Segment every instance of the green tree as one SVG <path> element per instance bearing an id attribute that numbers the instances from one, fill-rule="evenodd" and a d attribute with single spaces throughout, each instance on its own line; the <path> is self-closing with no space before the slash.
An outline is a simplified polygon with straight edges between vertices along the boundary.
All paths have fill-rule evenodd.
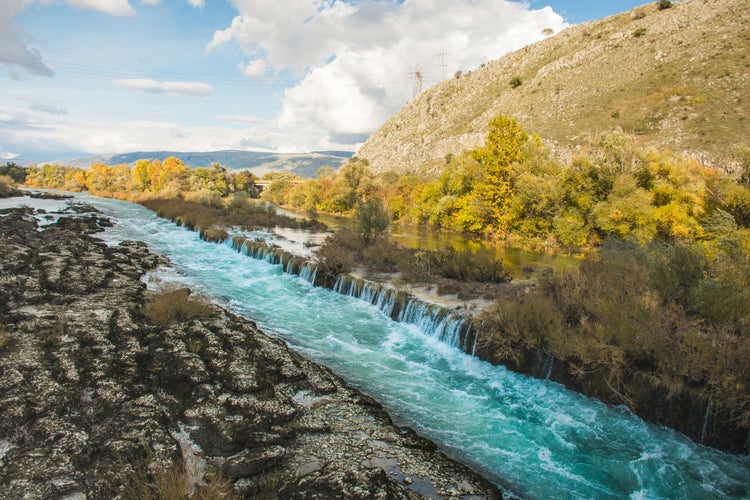
<path id="1" fill-rule="evenodd" d="M 385 206 L 380 198 L 371 198 L 358 204 L 355 211 L 355 218 L 357 222 L 357 231 L 365 242 L 369 244 L 381 237 L 386 233 L 390 225 L 390 216 Z"/>

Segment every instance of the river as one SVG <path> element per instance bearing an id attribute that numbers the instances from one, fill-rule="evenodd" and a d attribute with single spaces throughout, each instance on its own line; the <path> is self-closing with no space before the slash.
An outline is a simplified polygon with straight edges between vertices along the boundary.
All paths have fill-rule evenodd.
<path id="1" fill-rule="evenodd" d="M 304 355 L 330 367 L 350 383 L 381 402 L 399 424 L 408 425 L 438 443 L 447 454 L 470 465 L 502 487 L 524 498 L 750 498 L 750 457 L 727 454 L 698 444 L 669 429 L 644 422 L 622 407 L 610 407 L 551 382 L 515 374 L 501 366 L 490 365 L 440 341 L 417 326 L 394 322 L 376 307 L 362 301 L 313 286 L 300 277 L 283 273 L 281 267 L 244 256 L 225 245 L 202 242 L 197 234 L 165 221 L 137 204 L 80 195 L 84 200 L 98 208 L 117 223 L 100 236 L 111 244 L 127 239 L 145 241 L 153 251 L 168 256 L 174 264 L 173 270 L 160 273 L 160 279 L 182 282 L 235 311 L 256 321 L 263 330 L 281 338 Z"/>

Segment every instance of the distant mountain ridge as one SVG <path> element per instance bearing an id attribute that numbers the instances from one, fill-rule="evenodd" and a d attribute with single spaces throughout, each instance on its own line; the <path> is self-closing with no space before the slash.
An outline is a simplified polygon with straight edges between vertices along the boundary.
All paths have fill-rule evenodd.
<path id="1" fill-rule="evenodd" d="M 352 152 L 340 151 L 325 151 L 306 153 L 282 153 L 229 150 L 207 152 L 185 152 L 167 151 L 135 152 L 122 154 L 102 155 L 58 162 L 65 165 L 86 168 L 96 163 L 103 163 L 109 165 L 127 164 L 132 166 L 139 160 L 144 159 L 162 161 L 171 156 L 181 159 L 188 167 L 209 167 L 213 162 L 218 163 L 230 170 L 238 170 L 247 169 L 259 177 L 268 172 L 289 172 L 302 177 L 309 178 L 314 177 L 320 168 L 328 166 L 335 170 L 352 156 Z"/>
<path id="2" fill-rule="evenodd" d="M 733 145 L 750 145 L 750 2 L 731 0 L 690 0 L 672 3 L 670 8 L 660 9 L 654 1 L 625 13 L 571 27 L 540 42 L 508 54 L 469 73 L 459 74 L 434 86 L 403 107 L 365 142 L 356 155 L 369 161 L 376 173 L 392 170 L 402 173 L 439 174 L 447 155 L 456 155 L 483 144 L 489 121 L 499 113 L 515 118 L 527 131 L 537 133 L 558 156 L 569 159 L 578 146 L 585 145 L 603 133 L 618 130 L 636 136 L 642 146 L 688 154 L 714 166 L 727 161 Z"/>

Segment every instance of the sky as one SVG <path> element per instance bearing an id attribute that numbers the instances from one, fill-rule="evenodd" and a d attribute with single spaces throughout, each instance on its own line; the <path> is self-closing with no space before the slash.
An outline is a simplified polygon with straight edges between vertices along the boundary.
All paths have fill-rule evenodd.
<path id="1" fill-rule="evenodd" d="M 413 97 L 415 71 L 423 74 L 423 89 L 543 38 L 549 29 L 556 33 L 570 25 L 622 12 L 642 4 L 644 0 L 529 0 L 514 2 L 503 0 L 0 0 L 0 161 L 39 162 L 139 151 L 209 151 L 231 149 L 284 152 L 288 153 L 333 150 L 356 151 L 367 137 Z"/>

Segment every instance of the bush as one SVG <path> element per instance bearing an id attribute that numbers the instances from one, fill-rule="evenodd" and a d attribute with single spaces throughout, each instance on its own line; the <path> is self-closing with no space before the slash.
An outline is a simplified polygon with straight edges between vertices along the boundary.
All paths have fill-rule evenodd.
<path id="1" fill-rule="evenodd" d="M 663 10 L 668 9 L 672 7 L 672 2 L 669 0 L 659 0 L 659 2 L 657 2 L 657 5 L 659 10 Z"/>
<path id="2" fill-rule="evenodd" d="M 422 250 L 409 252 L 408 256 L 402 256 L 398 262 L 398 269 L 407 280 L 429 282 L 437 276 L 460 281 L 467 281 L 489 283 L 500 283 L 509 281 L 510 277 L 502 261 L 497 260 L 490 256 L 480 252 L 451 250 L 438 251 Z"/>
<path id="3" fill-rule="evenodd" d="M 207 474 L 205 479 L 199 484 L 194 484 L 196 477 L 186 467 L 182 458 L 171 465 L 156 466 L 156 470 L 151 472 L 147 459 L 136 465 L 135 469 L 128 476 L 123 490 L 124 498 L 137 498 L 143 500 L 199 500 L 220 499 L 231 500 L 238 498 L 234 493 L 230 482 L 220 474 Z"/>
<path id="4" fill-rule="evenodd" d="M 146 301 L 143 312 L 145 317 L 154 324 L 166 326 L 175 321 L 190 319 L 196 317 L 204 317 L 211 316 L 214 312 L 212 305 L 202 298 L 190 298 L 191 290 L 188 288 L 182 288 L 170 289 L 168 288 L 157 293 Z"/>
<path id="5" fill-rule="evenodd" d="M 9 197 L 16 196 L 20 194 L 18 190 L 14 186 L 14 180 L 7 176 L 0 176 L 0 198 L 4 198 Z"/>
<path id="6" fill-rule="evenodd" d="M 331 277 L 350 272 L 358 258 L 362 247 L 361 239 L 352 231 L 342 231 L 328 237 L 315 252 L 318 265 L 318 273 L 327 276 Z"/>
<path id="7" fill-rule="evenodd" d="M 633 399 L 643 394 L 642 377 L 646 377 L 653 386 L 666 390 L 672 395 L 688 390 L 726 410 L 750 426 L 750 365 L 745 361 L 750 349 L 750 337 L 746 333 L 750 324 L 750 293 L 746 284 L 750 281 L 750 256 L 744 253 L 714 255 L 716 247 L 661 242 L 645 246 L 614 240 L 607 242 L 601 252 L 588 255 L 579 269 L 549 276 L 540 280 L 538 288 L 517 299 L 499 299 L 482 317 L 485 326 L 480 346 L 498 361 L 520 362 L 530 352 L 541 349 L 566 363 L 570 373 L 593 384 L 587 392 L 609 402 L 625 403 L 633 409 L 640 404 Z"/>
<path id="8" fill-rule="evenodd" d="M 521 86 L 523 82 L 520 76 L 514 76 L 509 80 L 509 84 L 512 88 L 516 88 Z"/>
<path id="9" fill-rule="evenodd" d="M 358 204 L 355 211 L 355 219 L 357 223 L 357 231 L 361 236 L 365 243 L 370 243 L 386 234 L 390 225 L 390 216 L 381 199 L 377 198 L 371 198 L 366 201 Z"/>

